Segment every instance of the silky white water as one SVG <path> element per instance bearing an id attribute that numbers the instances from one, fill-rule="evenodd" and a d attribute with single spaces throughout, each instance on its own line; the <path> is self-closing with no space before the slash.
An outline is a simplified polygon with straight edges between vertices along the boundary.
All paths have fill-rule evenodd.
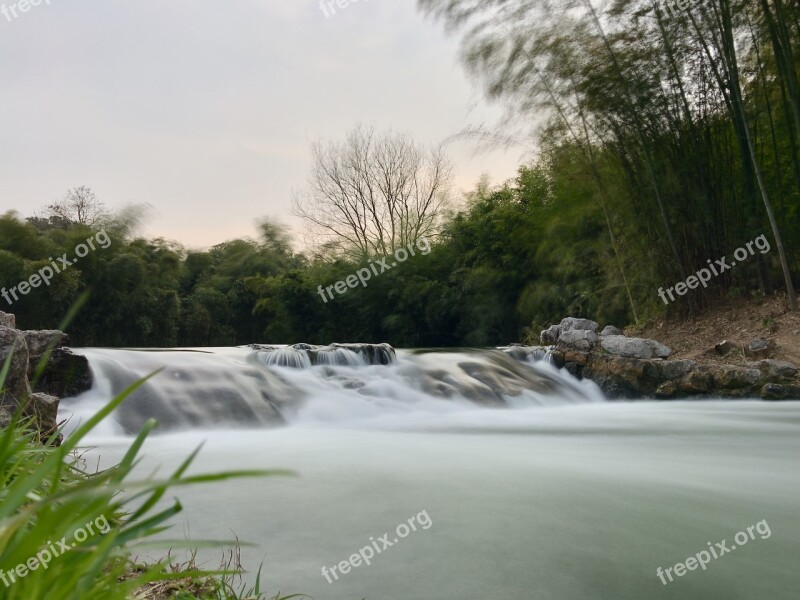
<path id="1" fill-rule="evenodd" d="M 594 387 L 542 370 L 556 384 L 555 395 L 530 390 L 508 398 L 509 407 L 479 405 L 463 396 L 431 393 L 432 385 L 423 375 L 472 394 L 458 365 L 497 364 L 507 387 L 521 387 L 533 375 L 506 376 L 506 365 L 494 355 L 465 353 L 399 355 L 397 364 L 304 369 L 278 368 L 269 394 L 281 389 L 296 396 L 270 398 L 285 417 L 283 425 L 241 424 L 212 428 L 199 416 L 200 428 L 163 432 L 146 443 L 140 473 L 168 472 L 201 442 L 206 442 L 191 472 L 283 467 L 297 472 L 295 477 L 235 481 L 175 490 L 185 507 L 169 537 L 229 539 L 235 536 L 256 546 L 242 548 L 244 566 L 254 573 L 263 562 L 263 583 L 270 592 L 305 593 L 317 599 L 534 599 L 679 598 L 787 599 L 798 597 L 797 542 L 800 537 L 800 403 L 730 402 L 614 403 L 602 401 Z M 137 373 L 159 362 L 168 367 L 146 400 L 177 386 L 174 372 L 203 381 L 194 370 L 205 360 L 205 372 L 219 373 L 225 361 L 251 368 L 240 349 L 202 354 L 87 351 L 94 366 L 105 360 L 125 364 Z M 656 574 L 724 539 L 730 548 L 735 534 L 766 519 L 771 535 L 755 539 L 664 586 Z M 397 526 L 425 510 L 431 527 L 413 532 L 331 583 L 321 574 L 387 533 L 393 543 Z M 119 460 L 128 443 L 121 424 L 109 423 L 90 440 L 103 465 Z M 96 390 L 63 405 L 62 413 L 78 419 L 115 386 L 102 378 L 114 373 L 109 364 L 96 369 Z M 242 396 L 251 393 L 251 386 L 236 375 Z M 218 563 L 218 554 L 203 552 L 209 567 Z"/>

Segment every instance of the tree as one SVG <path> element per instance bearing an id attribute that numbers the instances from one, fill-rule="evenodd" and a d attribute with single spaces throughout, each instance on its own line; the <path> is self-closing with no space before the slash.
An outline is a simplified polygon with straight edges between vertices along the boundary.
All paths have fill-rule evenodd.
<path id="1" fill-rule="evenodd" d="M 53 226 L 65 228 L 71 225 L 81 225 L 93 228 L 102 220 L 108 216 L 104 203 L 98 199 L 93 191 L 84 185 L 69 190 L 63 199 L 47 206 L 45 210 L 44 218 Z"/>
<path id="2" fill-rule="evenodd" d="M 410 136 L 389 131 L 378 133 L 371 127 L 359 126 L 349 133 L 345 142 L 318 142 L 312 145 L 313 166 L 307 189 L 295 194 L 293 212 L 307 222 L 317 245 L 333 242 L 340 252 L 353 257 L 363 257 L 376 254 L 387 254 L 421 238 L 436 235 L 439 231 L 441 213 L 446 203 L 452 178 L 452 166 L 441 147 L 428 149 L 414 142 Z"/>

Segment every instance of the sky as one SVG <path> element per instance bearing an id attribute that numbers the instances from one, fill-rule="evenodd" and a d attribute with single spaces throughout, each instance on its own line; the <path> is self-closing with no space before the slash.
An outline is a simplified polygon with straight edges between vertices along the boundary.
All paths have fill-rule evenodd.
<path id="1" fill-rule="evenodd" d="M 358 122 L 408 132 L 423 144 L 440 144 L 467 126 L 490 125 L 499 119 L 499 108 L 486 103 L 477 84 L 468 78 L 458 61 L 458 40 L 445 34 L 443 26 L 419 13 L 413 0 L 362 0 L 324 14 L 317 0 L 43 0 L 22 14 L 16 0 L 0 0 L 0 88 L 0 213 L 15 209 L 25 217 L 60 198 L 71 188 L 88 185 L 111 210 L 135 203 L 151 206 L 143 234 L 176 240 L 191 248 L 207 247 L 231 238 L 256 235 L 255 221 L 267 217 L 289 226 L 300 237 L 302 223 L 290 214 L 292 192 L 302 188 L 311 168 L 309 144 L 316 140 L 341 140 Z M 446 148 L 456 167 L 456 190 L 470 190 L 485 172 L 496 184 L 513 176 L 525 149 L 476 154 L 474 140 L 449 141 Z"/>

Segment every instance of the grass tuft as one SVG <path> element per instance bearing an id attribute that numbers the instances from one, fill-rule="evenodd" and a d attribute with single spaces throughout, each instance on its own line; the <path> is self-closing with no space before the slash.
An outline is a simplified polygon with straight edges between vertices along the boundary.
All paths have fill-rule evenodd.
<path id="1" fill-rule="evenodd" d="M 288 474 L 280 471 L 246 471 L 190 476 L 185 475 L 199 448 L 167 479 L 132 479 L 139 452 L 156 423 L 148 421 L 118 465 L 89 474 L 75 451 L 89 432 L 148 378 L 131 385 L 60 444 L 42 444 L 36 422 L 18 410 L 8 427 L 0 428 L 0 598 L 7 600 L 129 600 L 158 600 L 166 598 L 232 600 L 268 600 L 267 594 L 260 591 L 260 571 L 255 586 L 242 585 L 239 548 L 229 551 L 219 570 L 201 570 L 187 541 L 172 546 L 189 550 L 189 560 L 176 563 L 170 556 L 153 564 L 137 564 L 131 558 L 148 540 L 168 529 L 170 520 L 183 509 L 177 498 L 165 506 L 163 498 L 170 489 L 190 484 L 218 482 L 235 477 L 256 477 Z M 0 370 L 0 390 L 4 386 L 13 351 Z M 60 432 L 50 432 L 50 442 L 58 441 Z M 269 597 L 274 600 L 305 597 L 303 596 Z M 204 544 L 220 547 L 220 542 Z"/>

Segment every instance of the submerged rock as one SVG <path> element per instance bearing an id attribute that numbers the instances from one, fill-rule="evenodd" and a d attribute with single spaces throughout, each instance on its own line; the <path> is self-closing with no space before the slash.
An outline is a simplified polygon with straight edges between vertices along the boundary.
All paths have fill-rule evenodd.
<path id="1" fill-rule="evenodd" d="M 388 365 L 396 362 L 396 354 L 394 348 L 386 343 L 376 344 L 354 343 L 335 343 L 328 346 L 319 346 L 303 343 L 299 343 L 289 346 L 282 347 L 254 344 L 249 347 L 261 352 L 264 364 L 268 366 L 280 366 L 298 368 L 307 368 L 317 365 L 332 365 L 347 366 L 370 365 Z"/>

